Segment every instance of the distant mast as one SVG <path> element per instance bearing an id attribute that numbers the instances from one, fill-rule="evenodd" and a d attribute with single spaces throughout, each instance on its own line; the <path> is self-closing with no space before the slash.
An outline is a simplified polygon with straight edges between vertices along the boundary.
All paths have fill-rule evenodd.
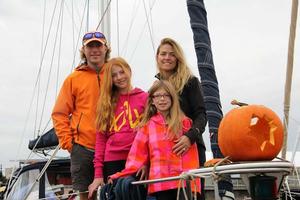
<path id="1" fill-rule="evenodd" d="M 89 14 L 90 6 L 90 2 L 91 1 L 87 0 L 87 6 L 86 19 L 87 20 L 86 23 L 86 32 L 90 31 L 89 30 Z"/>
<path id="2" fill-rule="evenodd" d="M 286 77 L 284 97 L 284 117 L 283 121 L 284 127 L 284 139 L 282 151 L 282 158 L 284 159 L 286 158 L 287 144 L 288 128 L 289 120 L 290 100 L 291 93 L 292 79 L 293 69 L 294 53 L 294 49 L 296 33 L 297 18 L 298 10 L 298 0 L 293 0 L 292 3 L 291 17 L 290 30 L 289 40 L 288 51 L 287 68 L 286 73 Z"/>

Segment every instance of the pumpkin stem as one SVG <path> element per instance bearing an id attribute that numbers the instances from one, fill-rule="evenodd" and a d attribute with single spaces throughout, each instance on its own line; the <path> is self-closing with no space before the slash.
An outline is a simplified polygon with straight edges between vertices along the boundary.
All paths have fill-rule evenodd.
<path id="1" fill-rule="evenodd" d="M 232 106 L 233 105 L 237 105 L 241 107 L 242 106 L 248 106 L 248 104 L 247 103 L 243 103 L 238 101 L 234 99 L 234 100 L 231 101 Z"/>

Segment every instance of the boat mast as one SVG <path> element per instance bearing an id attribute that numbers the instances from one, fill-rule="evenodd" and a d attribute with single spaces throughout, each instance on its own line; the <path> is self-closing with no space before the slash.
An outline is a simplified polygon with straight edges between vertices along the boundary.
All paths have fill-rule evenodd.
<path id="1" fill-rule="evenodd" d="M 86 32 L 90 31 L 89 30 L 89 8 L 90 2 L 91 1 L 87 0 L 87 11 L 86 16 L 87 14 L 86 21 L 87 19 L 86 24 Z"/>
<path id="2" fill-rule="evenodd" d="M 284 95 L 285 93 L 284 100 L 284 117 L 283 121 L 284 127 L 284 138 L 282 152 L 282 158 L 284 159 L 286 158 L 287 142 L 288 130 L 289 118 L 290 102 L 291 90 L 292 80 L 293 68 L 294 54 L 294 50 L 296 31 L 297 20 L 298 8 L 298 0 L 293 0 L 292 3 L 291 17 L 290 30 L 289 40 L 288 51 L 287 67 L 286 74 L 285 90 Z"/>

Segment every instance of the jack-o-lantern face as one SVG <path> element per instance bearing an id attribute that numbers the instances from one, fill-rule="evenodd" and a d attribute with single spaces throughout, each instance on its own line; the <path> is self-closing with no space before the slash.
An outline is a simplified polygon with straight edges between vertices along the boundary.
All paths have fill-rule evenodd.
<path id="1" fill-rule="evenodd" d="M 277 115 L 271 110 L 263 106 L 255 105 L 249 105 L 236 108 L 227 113 L 220 123 L 218 137 L 219 146 L 224 156 L 229 156 L 231 161 L 260 160 L 271 160 L 276 157 L 282 148 L 283 140 L 283 127 L 281 122 Z"/>

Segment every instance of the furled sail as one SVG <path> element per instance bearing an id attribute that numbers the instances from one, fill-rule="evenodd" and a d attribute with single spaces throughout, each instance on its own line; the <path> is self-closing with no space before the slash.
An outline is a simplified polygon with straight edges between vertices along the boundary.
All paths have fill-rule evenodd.
<path id="1" fill-rule="evenodd" d="M 191 27 L 193 32 L 194 38 L 194 42 L 197 58 L 199 74 L 200 75 L 204 98 L 208 122 L 210 136 L 211 146 L 214 158 L 219 158 L 223 157 L 219 148 L 217 139 L 218 137 L 218 130 L 219 124 L 223 116 L 220 99 L 219 92 L 218 83 L 215 71 L 212 52 L 211 47 L 211 43 L 208 29 L 207 16 L 205 6 L 203 0 L 187 0 L 187 5 L 190 18 Z"/>
<path id="2" fill-rule="evenodd" d="M 195 49 L 197 58 L 199 75 L 200 75 L 203 92 L 204 100 L 207 116 L 210 136 L 211 148 L 214 158 L 220 158 L 224 157 L 222 154 L 218 145 L 218 128 L 223 116 L 220 98 L 217 78 L 216 76 L 211 47 L 211 43 L 208 28 L 207 18 L 207 14 L 203 0 L 187 0 L 187 5 L 188 11 L 190 18 L 190 22 L 193 33 Z M 219 196 L 215 195 L 216 200 L 217 199 L 225 197 L 228 199 L 234 199 L 233 186 L 229 175 L 223 177 L 223 179 L 218 181 L 218 192 Z"/>

